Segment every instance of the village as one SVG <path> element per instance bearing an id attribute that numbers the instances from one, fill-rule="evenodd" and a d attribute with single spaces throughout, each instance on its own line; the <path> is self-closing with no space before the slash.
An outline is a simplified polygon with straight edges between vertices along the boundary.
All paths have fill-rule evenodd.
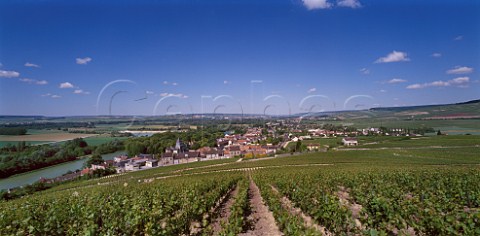
<path id="1" fill-rule="evenodd" d="M 270 157 L 275 157 L 279 154 L 290 154 L 294 152 L 300 152 L 303 150 L 288 150 L 288 144 L 306 140 L 321 139 L 326 139 L 334 137 L 342 137 L 341 145 L 346 147 L 351 146 L 356 146 L 359 144 L 357 136 L 380 135 L 388 136 L 392 135 L 397 136 L 404 135 L 402 136 L 417 135 L 409 132 L 405 129 L 394 129 L 386 130 L 378 128 L 354 129 L 338 129 L 334 130 L 328 129 L 308 129 L 304 127 L 300 128 L 297 126 L 282 126 L 282 131 L 288 132 L 279 132 L 279 123 L 266 123 L 267 128 L 255 127 L 248 128 L 244 134 L 237 134 L 230 132 L 225 132 L 224 137 L 217 138 L 215 147 L 209 147 L 207 146 L 196 149 L 188 149 L 188 145 L 181 140 L 177 138 L 175 145 L 166 148 L 162 154 L 139 154 L 132 157 L 125 155 L 116 156 L 113 160 L 107 160 L 100 164 L 94 164 L 74 174 L 70 177 L 66 176 L 58 177 L 68 179 L 89 174 L 97 170 L 115 169 L 115 173 L 122 173 L 166 166 L 196 162 L 232 158 L 240 158 L 244 159 Z M 322 142 L 309 142 L 305 144 L 303 151 L 309 152 L 320 151 L 324 152 L 328 150 L 329 146 L 320 144 Z M 274 137 L 281 141 L 275 143 L 267 142 L 268 137 Z"/>

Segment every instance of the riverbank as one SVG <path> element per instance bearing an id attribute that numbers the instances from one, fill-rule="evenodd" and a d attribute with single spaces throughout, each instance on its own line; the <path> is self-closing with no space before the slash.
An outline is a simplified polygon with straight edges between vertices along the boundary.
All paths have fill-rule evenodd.
<path id="1" fill-rule="evenodd" d="M 70 171 L 74 171 L 78 169 L 82 169 L 83 165 L 89 158 L 82 158 L 74 161 L 66 162 L 43 168 L 19 174 L 0 180 L 0 190 L 5 189 L 9 189 L 33 183 L 37 181 L 41 178 L 54 178 L 62 175 Z M 125 154 L 125 151 L 118 151 L 116 152 L 102 155 L 103 160 L 112 160 L 116 156 Z"/>

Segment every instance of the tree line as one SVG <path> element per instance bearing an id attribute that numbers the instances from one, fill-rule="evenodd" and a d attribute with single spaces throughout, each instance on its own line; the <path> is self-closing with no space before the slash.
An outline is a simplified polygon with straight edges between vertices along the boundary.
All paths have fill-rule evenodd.
<path id="1" fill-rule="evenodd" d="M 75 160 L 79 157 L 96 153 L 100 155 L 117 151 L 123 149 L 123 142 L 119 140 L 114 140 L 108 143 L 97 146 L 90 147 L 82 138 L 78 138 L 61 144 L 51 145 L 27 146 L 24 144 L 15 146 L 9 145 L 0 149 L 0 174 L 0 178 L 5 178 L 14 175 L 62 163 Z"/>
<path id="2" fill-rule="evenodd" d="M 206 127 L 204 128 L 200 128 L 196 130 L 191 130 L 187 132 L 168 132 L 156 134 L 149 137 L 141 137 L 133 139 L 129 139 L 125 141 L 125 149 L 130 157 L 141 153 L 150 154 L 162 154 L 165 150 L 165 148 L 174 146 L 178 138 L 186 145 L 185 149 L 197 149 L 206 146 L 212 147 L 216 146 L 216 139 L 224 136 L 224 131 L 218 129 L 214 127 Z"/>
<path id="3" fill-rule="evenodd" d="M 0 135 L 25 135 L 27 133 L 27 129 L 22 127 L 0 127 Z"/>

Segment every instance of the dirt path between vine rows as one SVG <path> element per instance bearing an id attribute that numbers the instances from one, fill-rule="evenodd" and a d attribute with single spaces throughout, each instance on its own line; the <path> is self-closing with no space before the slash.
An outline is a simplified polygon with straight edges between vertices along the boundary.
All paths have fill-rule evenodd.
<path id="1" fill-rule="evenodd" d="M 217 211 L 217 217 L 212 221 L 212 225 L 213 235 L 219 235 L 222 229 L 222 223 L 224 224 L 228 223 L 228 218 L 230 217 L 231 213 L 231 208 L 233 205 L 238 194 L 239 189 L 237 184 L 234 190 L 229 193 L 226 200 L 220 205 L 218 210 Z"/>
<path id="2" fill-rule="evenodd" d="M 252 220 L 253 228 L 249 230 L 245 233 L 239 235 L 246 236 L 272 236 L 283 235 L 276 224 L 276 222 L 272 212 L 268 208 L 265 204 L 259 190 L 258 186 L 251 179 L 250 183 L 249 190 L 250 205 L 252 212 L 248 218 L 251 222 Z"/>
<path id="3" fill-rule="evenodd" d="M 327 236 L 332 236 L 333 234 L 331 233 L 323 226 L 316 224 L 312 217 L 306 214 L 299 208 L 294 207 L 292 202 L 286 196 L 282 196 L 282 194 L 275 187 L 271 185 L 272 191 L 282 198 L 280 198 L 280 200 L 282 204 L 282 207 L 285 209 L 292 215 L 298 216 L 302 218 L 304 223 L 304 226 L 308 228 L 312 228 L 314 229 L 322 235 Z"/>

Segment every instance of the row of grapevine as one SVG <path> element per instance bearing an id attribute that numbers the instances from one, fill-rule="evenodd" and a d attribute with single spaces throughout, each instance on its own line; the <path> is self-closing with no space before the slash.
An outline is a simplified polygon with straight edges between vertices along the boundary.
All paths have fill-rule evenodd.
<path id="1" fill-rule="evenodd" d="M 77 234 L 96 235 L 100 234 L 117 235 L 136 235 L 140 234 L 159 235 L 169 235 L 190 234 L 192 222 L 201 222 L 203 228 L 210 223 L 204 219 L 204 215 L 213 207 L 220 197 L 226 194 L 244 175 L 236 173 L 226 175 L 213 174 L 209 175 L 198 175 L 152 182 L 148 183 L 133 181 L 113 185 L 92 187 L 92 188 L 58 192 L 49 195 L 41 194 L 0 204 L 0 235 L 28 234 L 39 235 L 73 235 Z"/>
<path id="2" fill-rule="evenodd" d="M 297 231 L 306 234 L 296 219 L 282 209 L 278 197 L 272 191 L 270 185 L 276 186 L 282 194 L 286 196 L 307 214 L 313 217 L 318 224 L 322 225 L 335 234 L 398 234 L 417 233 L 431 235 L 451 235 L 480 234 L 480 172 L 478 168 L 462 168 L 458 167 L 444 168 L 416 168 L 405 170 L 399 168 L 384 170 L 377 168 L 355 168 L 351 170 L 344 168 L 315 168 L 295 168 L 260 171 L 254 176 L 262 191 L 262 195 L 277 216 L 277 220 L 287 235 L 295 235 Z M 351 207 L 355 204 L 361 205 L 360 211 L 354 215 Z"/>

